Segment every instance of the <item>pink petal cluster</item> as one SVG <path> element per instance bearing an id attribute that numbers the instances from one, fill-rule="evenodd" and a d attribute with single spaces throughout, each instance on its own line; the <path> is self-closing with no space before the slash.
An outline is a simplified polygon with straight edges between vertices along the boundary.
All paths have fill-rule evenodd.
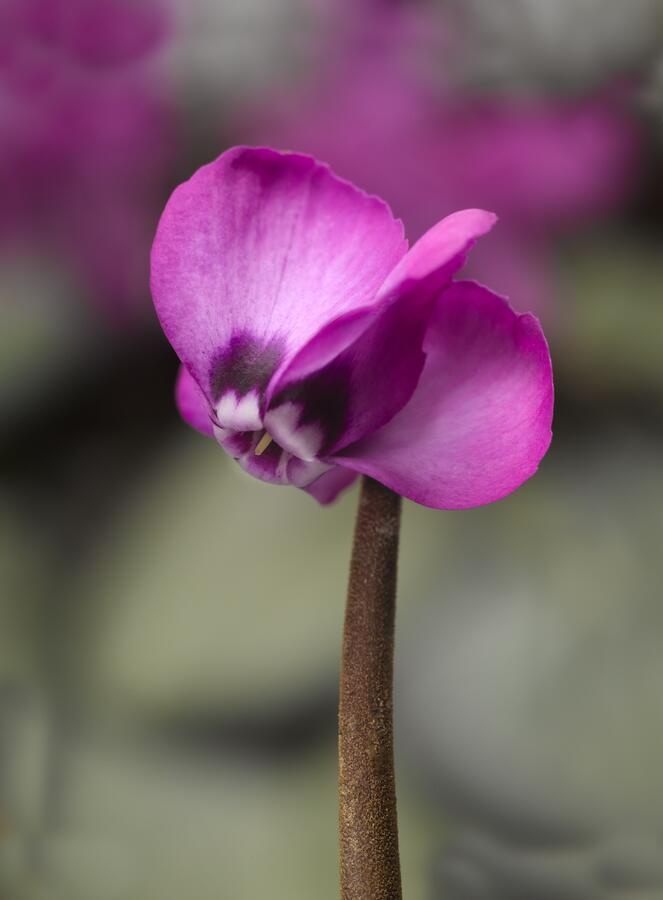
<path id="1" fill-rule="evenodd" d="M 239 147 L 228 151 L 175 190 L 161 218 L 152 251 L 152 292 L 162 327 L 183 364 L 177 383 L 177 402 L 185 421 L 216 440 L 247 472 L 265 481 L 304 488 L 323 503 L 330 501 L 363 472 L 415 502 L 438 508 L 465 508 L 494 501 L 511 492 L 534 473 L 550 442 L 553 394 L 550 355 L 539 322 L 531 315 L 517 315 L 505 300 L 474 281 L 453 281 L 474 242 L 491 228 L 496 217 L 478 209 L 454 213 L 436 224 L 408 251 L 401 224 L 383 202 L 335 176 L 328 167 L 305 155 Z"/>
<path id="2" fill-rule="evenodd" d="M 144 61 L 146 56 L 164 37 L 166 21 L 163 5 L 152 0 L 6 0 L 0 11 L 0 245 L 6 249 L 26 245 L 52 251 L 68 262 L 85 287 L 116 313 L 143 292 L 147 279 L 146 259 L 156 216 L 155 203 L 168 155 L 171 116 L 169 105 Z"/>

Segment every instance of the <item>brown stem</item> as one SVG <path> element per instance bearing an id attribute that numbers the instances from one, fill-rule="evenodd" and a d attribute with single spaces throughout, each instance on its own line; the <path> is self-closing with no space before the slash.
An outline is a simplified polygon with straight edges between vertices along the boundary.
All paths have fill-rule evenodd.
<path id="1" fill-rule="evenodd" d="M 363 478 L 356 523 L 344 630 L 339 705 L 339 792 L 341 899 L 346 900 L 402 900 L 401 888 L 393 752 L 393 704 L 392 699 L 395 603 L 401 497 L 369 478 Z"/>

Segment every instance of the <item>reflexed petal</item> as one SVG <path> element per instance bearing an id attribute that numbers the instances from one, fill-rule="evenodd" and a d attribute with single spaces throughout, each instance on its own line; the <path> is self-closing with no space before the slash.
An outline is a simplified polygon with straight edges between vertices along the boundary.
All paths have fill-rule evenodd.
<path id="1" fill-rule="evenodd" d="M 381 430 L 339 453 L 336 461 L 376 479 L 417 503 L 439 508 L 466 508 L 492 502 L 511 492 L 534 473 L 550 442 L 553 396 L 551 364 L 546 342 L 537 320 L 532 315 L 517 315 L 506 301 L 474 282 L 457 282 L 441 293 L 423 345 L 428 357 L 418 385 L 408 405 Z"/>
<path id="2" fill-rule="evenodd" d="M 454 213 L 444 218 L 424 234 L 394 268 L 379 292 L 383 295 L 397 289 L 402 291 L 404 284 L 426 280 L 431 288 L 439 291 L 465 263 L 468 253 L 478 238 L 489 232 L 498 219 L 495 214 L 479 209 L 466 209 Z"/>
<path id="3" fill-rule="evenodd" d="M 464 264 L 469 252 L 478 238 L 489 232 L 498 219 L 493 213 L 475 209 L 468 209 L 451 214 L 431 228 L 400 260 L 381 285 L 377 301 L 366 309 L 356 309 L 330 322 L 289 362 L 286 372 L 283 365 L 276 378 L 281 389 L 285 383 L 300 380 L 323 367 L 361 335 L 393 300 L 406 293 L 413 293 L 416 287 L 419 298 L 425 293 L 436 294 Z M 269 394 L 276 392 L 273 385 Z"/>
<path id="4" fill-rule="evenodd" d="M 254 388 L 260 397 L 273 373 L 329 321 L 350 310 L 372 304 L 382 283 L 406 250 L 402 229 L 383 202 L 363 193 L 309 157 L 263 149 L 235 148 L 200 170 L 172 194 L 160 222 L 152 253 L 152 290 L 157 311 L 167 337 L 192 374 L 215 403 L 224 391 L 235 390 L 239 396 Z"/>
<path id="5" fill-rule="evenodd" d="M 431 296 L 424 291 L 415 292 L 406 294 L 368 314 L 369 325 L 354 342 L 323 367 L 300 380 L 291 381 L 288 369 L 276 385 L 264 418 L 265 426 L 280 444 L 303 459 L 325 456 L 344 447 L 385 424 L 406 404 L 415 388 L 425 361 L 422 345 L 430 313 Z M 317 341 L 326 342 L 326 329 L 304 349 L 312 355 Z M 297 358 L 292 368 L 297 371 Z"/>
<path id="6" fill-rule="evenodd" d="M 356 310 L 330 323 L 303 348 L 286 369 L 276 376 L 269 390 L 269 407 L 265 416 L 265 426 L 281 445 L 305 459 L 336 452 L 387 423 L 407 403 L 415 388 L 424 363 L 422 344 L 432 302 L 462 264 L 476 239 L 490 229 L 496 220 L 495 215 L 479 210 L 465 210 L 449 216 L 429 231 L 402 259 L 380 289 L 380 300 L 367 310 Z"/>
<path id="7" fill-rule="evenodd" d="M 335 466 L 330 470 L 304 489 L 323 505 L 327 505 L 335 500 L 339 494 L 352 485 L 358 476 L 356 472 L 344 468 L 340 466 Z"/>
<path id="8" fill-rule="evenodd" d="M 210 406 L 204 395 L 195 381 L 184 366 L 180 366 L 175 387 L 175 397 L 178 410 L 185 422 L 200 432 L 208 436 L 213 437 L 213 429 L 210 417 Z"/>

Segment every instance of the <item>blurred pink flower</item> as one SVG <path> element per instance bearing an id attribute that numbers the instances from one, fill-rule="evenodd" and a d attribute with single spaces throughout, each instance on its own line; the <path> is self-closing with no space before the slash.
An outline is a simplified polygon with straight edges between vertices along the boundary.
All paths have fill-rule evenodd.
<path id="1" fill-rule="evenodd" d="M 496 217 L 475 208 L 452 214 L 433 227 L 408 251 L 401 224 L 380 199 L 362 192 L 308 156 L 240 147 L 228 151 L 175 190 L 162 216 L 152 251 L 152 292 L 162 326 L 183 364 L 176 389 L 180 412 L 189 424 L 215 439 L 248 472 L 261 480 L 305 488 L 321 502 L 329 502 L 363 472 L 416 502 L 439 508 L 466 508 L 500 499 L 530 477 L 550 444 L 553 395 L 550 359 L 544 335 L 533 315 L 517 315 L 504 299 L 472 281 L 452 281 L 476 240 L 490 230 Z"/>
<path id="2" fill-rule="evenodd" d="M 639 143 L 638 127 L 611 94 L 573 100 L 528 99 L 502 96 L 469 96 L 453 89 L 449 71 L 432 75 L 431 58 L 452 58 L 457 43 L 439 18 L 432 19 L 428 10 L 403 8 L 392 4 L 372 3 L 325 48 L 319 70 L 304 84 L 270 97 L 243 115 L 236 131 L 252 141 L 283 147 L 296 147 L 328 162 L 340 173 L 384 197 L 414 236 L 423 233 L 442 213 L 472 205 L 495 209 L 504 225 L 500 238 L 492 237 L 476 253 L 470 270 L 513 298 L 517 306 L 525 297 L 530 307 L 542 308 L 548 291 L 549 273 L 546 259 L 550 238 L 604 214 L 625 198 L 633 181 Z"/>
<path id="3" fill-rule="evenodd" d="M 3 0 L 1 19 L 3 26 L 3 42 L 10 52 L 20 53 L 23 48 L 11 45 L 22 38 L 41 46 L 45 50 L 56 51 L 85 66 L 110 66 L 131 62 L 144 56 L 158 45 L 166 35 L 168 20 L 163 0 Z"/>
<path id="4" fill-rule="evenodd" d="M 9 0 L 0 9 L 0 190 L 3 200 L 0 216 L 0 245 L 10 252 L 15 245 L 38 245 L 69 263 L 90 296 L 103 302 L 112 313 L 128 312 L 147 291 L 149 241 L 157 215 L 158 189 L 169 157 L 170 109 L 144 58 L 162 40 L 166 32 L 165 8 L 152 3 L 133 3 L 129 0 Z"/>

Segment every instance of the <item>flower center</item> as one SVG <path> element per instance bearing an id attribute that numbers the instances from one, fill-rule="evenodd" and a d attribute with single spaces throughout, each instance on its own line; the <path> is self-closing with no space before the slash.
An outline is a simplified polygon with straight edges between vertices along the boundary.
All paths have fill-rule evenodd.
<path id="1" fill-rule="evenodd" d="M 251 430 L 235 430 L 216 424 L 214 428 L 215 437 L 223 449 L 248 473 L 262 480 L 277 484 L 293 484 L 299 487 L 303 487 L 313 482 L 332 467 L 330 463 L 324 463 L 318 460 L 307 460 L 283 447 L 279 441 L 261 424 L 259 428 Z"/>
<path id="2" fill-rule="evenodd" d="M 278 484 L 294 484 L 300 487 L 308 485 L 331 468 L 333 464 L 319 461 L 318 455 L 323 443 L 323 434 L 318 422 L 301 423 L 302 404 L 287 400 L 263 415 L 261 410 L 263 399 L 258 389 L 254 388 L 244 393 L 235 388 L 227 388 L 219 395 L 214 407 L 214 434 L 219 444 L 247 472 L 263 480 Z"/>

